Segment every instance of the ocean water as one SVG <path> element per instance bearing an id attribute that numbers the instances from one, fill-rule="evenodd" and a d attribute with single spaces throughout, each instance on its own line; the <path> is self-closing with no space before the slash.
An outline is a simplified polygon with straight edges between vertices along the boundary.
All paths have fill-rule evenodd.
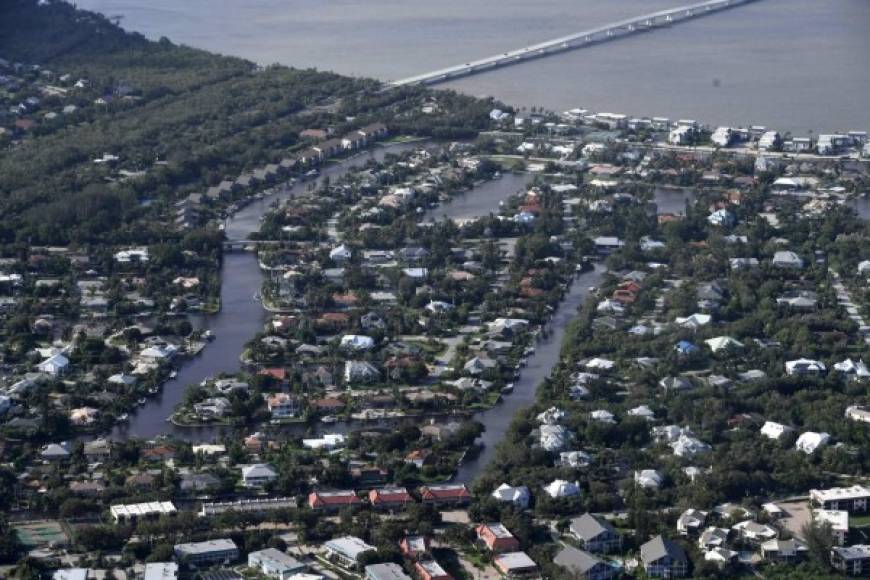
<path id="1" fill-rule="evenodd" d="M 667 28 L 454 81 L 445 86 L 476 95 L 494 96 L 516 106 L 543 106 L 556 111 L 577 107 L 645 115 L 696 118 L 705 122 L 729 124 L 762 124 L 798 133 L 870 128 L 870 0 L 759 0 L 748 5 Z M 686 3 L 679 0 L 439 0 L 195 0 L 77 0 L 80 7 L 123 17 L 121 25 L 154 38 L 166 36 L 177 42 L 247 58 L 263 64 L 274 62 L 392 80 L 475 59 L 632 16 Z"/>

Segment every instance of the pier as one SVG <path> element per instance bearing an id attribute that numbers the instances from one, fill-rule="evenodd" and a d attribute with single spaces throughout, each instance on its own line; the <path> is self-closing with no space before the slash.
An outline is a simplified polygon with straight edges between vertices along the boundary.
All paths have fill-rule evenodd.
<path id="1" fill-rule="evenodd" d="M 518 49 L 467 63 L 414 76 L 388 83 L 389 87 L 399 87 L 409 85 L 431 85 L 500 68 L 529 60 L 584 47 L 667 26 L 749 3 L 755 0 L 708 0 L 703 2 L 668 9 L 624 20 Z"/>

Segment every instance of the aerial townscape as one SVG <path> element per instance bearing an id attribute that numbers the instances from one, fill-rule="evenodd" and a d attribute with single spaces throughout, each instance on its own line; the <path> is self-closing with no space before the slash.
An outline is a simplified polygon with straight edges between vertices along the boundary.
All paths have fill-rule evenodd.
<path id="1" fill-rule="evenodd" d="M 405 580 L 691 578 L 827 579 L 870 575 L 870 140 L 860 127 L 804 132 L 767 126 L 512 104 L 428 85 L 591 44 L 641 42 L 631 33 L 666 36 L 657 19 L 704 16 L 704 23 L 748 9 L 741 0 L 714 0 L 394 83 L 225 56 L 124 30 L 118 18 L 84 10 L 61 0 L 6 0 L 0 8 L 0 578 L 70 580 Z"/>

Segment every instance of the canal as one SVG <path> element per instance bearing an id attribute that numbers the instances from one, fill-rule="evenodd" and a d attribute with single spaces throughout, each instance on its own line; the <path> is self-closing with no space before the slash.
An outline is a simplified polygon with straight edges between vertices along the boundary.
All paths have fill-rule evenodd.
<path id="1" fill-rule="evenodd" d="M 132 437 L 150 440 L 164 434 L 194 442 L 213 441 L 234 430 L 228 427 L 178 427 L 167 421 L 181 401 L 188 386 L 221 373 L 234 373 L 240 369 L 239 356 L 246 342 L 262 329 L 268 317 L 256 297 L 262 278 L 254 252 L 225 253 L 221 274 L 221 310 L 217 314 L 194 316 L 195 328 L 211 330 L 216 338 L 199 355 L 181 365 L 175 378 L 167 381 L 160 393 L 130 415 L 129 421 L 114 428 L 110 437 L 119 441 Z M 566 327 L 586 298 L 589 286 L 598 286 L 604 270 L 597 266 L 594 270 L 577 275 L 572 282 L 563 301 L 548 324 L 548 336 L 536 344 L 536 352 L 529 357 L 520 377 L 514 384 L 514 391 L 493 409 L 477 414 L 476 419 L 483 423 L 485 431 L 481 439 L 485 446 L 480 455 L 461 466 L 454 479 L 463 482 L 472 482 L 492 458 L 498 442 L 503 438 L 516 412 L 534 401 L 537 388 L 558 361 Z M 313 184 L 319 185 L 325 177 L 337 178 L 371 158 L 380 160 L 388 153 L 396 153 L 417 146 L 412 143 L 379 148 L 368 154 L 344 161 L 324 169 L 317 181 L 304 181 L 252 202 L 227 221 L 225 231 L 229 240 L 245 239 L 260 226 L 261 218 L 274 204 L 304 192 Z M 498 203 L 525 187 L 529 180 L 527 175 L 508 174 L 468 191 L 450 203 L 430 211 L 426 218 L 470 219 L 498 211 Z M 318 432 L 341 432 L 360 427 L 364 423 L 293 425 L 280 427 L 281 432 L 295 435 Z M 389 423 L 367 422 L 366 427 L 386 427 Z"/>
<path id="2" fill-rule="evenodd" d="M 442 204 L 435 208 L 428 210 L 423 217 L 423 221 L 432 221 L 442 219 L 448 219 L 460 222 L 486 216 L 498 212 L 499 204 L 513 194 L 525 189 L 532 179 L 527 174 L 513 173 L 505 173 L 500 178 L 487 181 L 462 194 L 453 196 L 450 202 Z"/>

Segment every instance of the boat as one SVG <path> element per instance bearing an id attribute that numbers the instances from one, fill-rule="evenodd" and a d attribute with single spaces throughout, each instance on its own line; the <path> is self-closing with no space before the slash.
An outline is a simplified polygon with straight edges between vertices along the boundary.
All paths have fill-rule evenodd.
<path id="1" fill-rule="evenodd" d="M 208 341 L 213 341 L 216 337 L 212 331 L 211 330 L 207 330 L 203 333 L 202 337 Z"/>
<path id="2" fill-rule="evenodd" d="M 326 415 L 320 419 L 321 422 L 326 423 L 334 423 L 338 421 L 337 417 L 333 415 Z"/>
<path id="3" fill-rule="evenodd" d="M 145 405 L 147 401 L 145 398 L 140 398 L 137 402 L 138 405 L 141 406 Z"/>
<path id="4" fill-rule="evenodd" d="M 501 389 L 502 394 L 503 393 L 511 393 L 514 389 L 514 385 L 513 383 L 509 383 Z"/>
<path id="5" fill-rule="evenodd" d="M 318 176 L 320 172 L 316 169 L 312 169 L 304 174 L 305 177 L 314 177 Z"/>
<path id="6" fill-rule="evenodd" d="M 175 379 L 176 378 L 178 374 L 176 370 L 172 370 L 169 374 L 169 378 L 171 379 Z"/>
<path id="7" fill-rule="evenodd" d="M 124 413 L 119 416 L 118 415 L 117 421 L 120 422 L 124 422 L 128 421 L 129 417 L 130 416 L 126 413 Z"/>

